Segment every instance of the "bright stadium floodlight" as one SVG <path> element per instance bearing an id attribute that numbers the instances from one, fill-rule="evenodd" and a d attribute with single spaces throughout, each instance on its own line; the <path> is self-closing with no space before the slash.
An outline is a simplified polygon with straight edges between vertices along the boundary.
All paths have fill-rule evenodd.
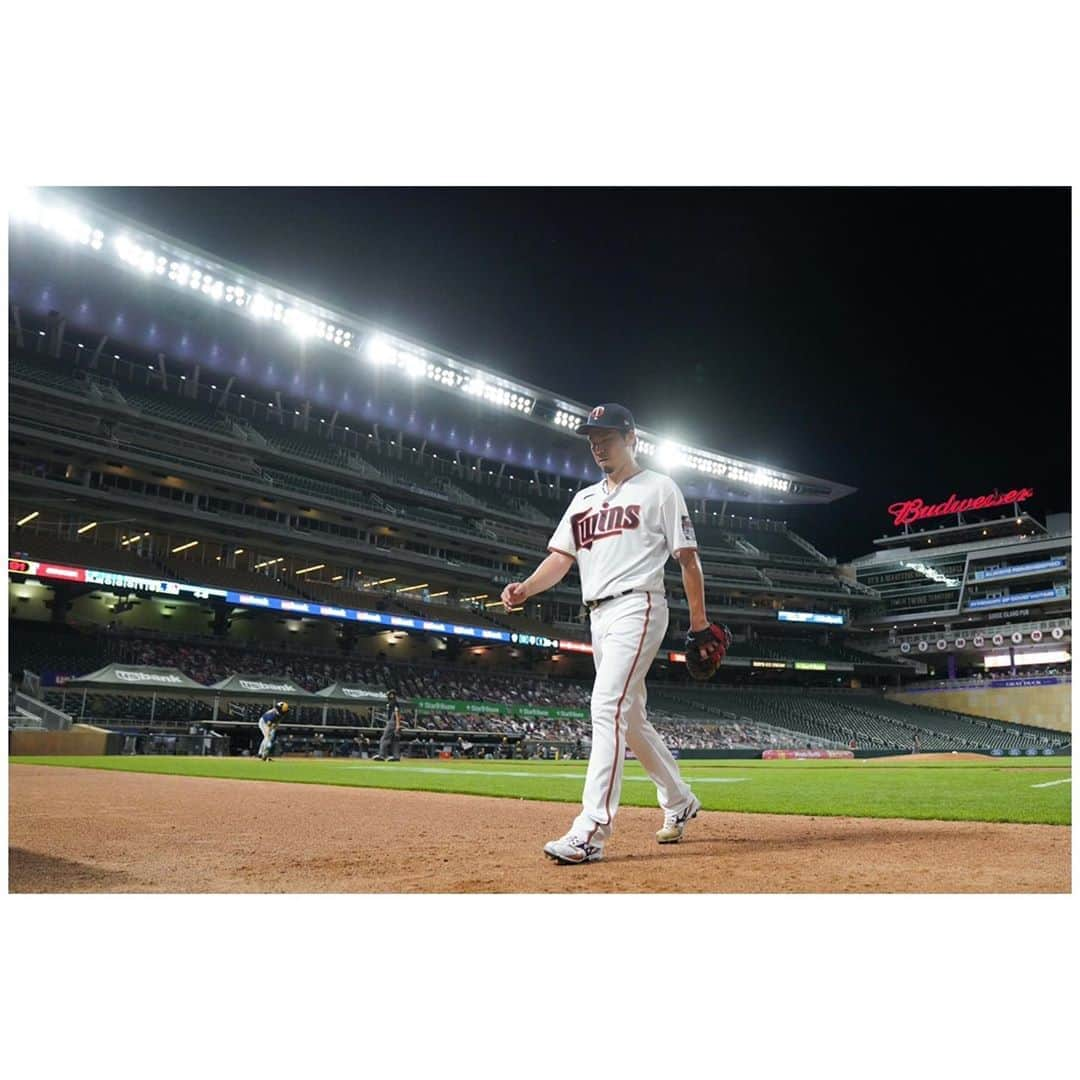
<path id="1" fill-rule="evenodd" d="M 248 307 L 252 316 L 259 319 L 272 317 L 274 308 L 274 303 L 264 295 L 255 293 L 252 297 Z"/>
<path id="2" fill-rule="evenodd" d="M 386 337 L 380 334 L 375 334 L 368 341 L 365 348 L 365 355 L 372 362 L 378 365 L 389 365 L 394 363 L 396 359 L 396 351 Z"/>
<path id="3" fill-rule="evenodd" d="M 21 188 L 14 193 L 11 206 L 11 217 L 23 224 L 39 225 L 42 211 L 40 203 L 33 191 L 26 188 Z"/>
<path id="4" fill-rule="evenodd" d="M 671 443 L 666 443 L 661 445 L 657 453 L 657 461 L 665 468 L 670 469 L 679 463 L 680 455 L 676 446 Z"/>
<path id="5" fill-rule="evenodd" d="M 317 320 L 313 317 L 302 312 L 295 308 L 289 308 L 283 313 L 282 322 L 299 337 L 304 338 L 315 334 Z"/>
<path id="6" fill-rule="evenodd" d="M 112 248 L 123 263 L 144 274 L 160 276 L 177 287 L 202 296 L 210 303 L 222 303 L 251 311 L 253 317 L 283 323 L 301 340 L 316 335 L 327 343 L 343 349 L 352 349 L 354 333 L 341 325 L 342 320 L 336 316 L 329 320 L 317 316 L 303 304 L 291 307 L 269 299 L 235 280 L 227 280 L 235 271 L 192 265 L 203 258 L 175 258 L 177 247 L 132 226 L 125 226 L 125 230 L 112 243 Z M 106 234 L 79 215 L 49 203 L 30 193 L 17 201 L 16 216 L 19 221 L 40 226 L 46 232 L 102 250 Z"/>
<path id="7" fill-rule="evenodd" d="M 20 191 L 13 202 L 12 225 L 87 246 L 144 277 L 160 279 L 163 286 L 251 316 L 253 320 L 281 324 L 296 341 L 312 340 L 362 355 L 375 366 L 395 369 L 411 380 L 426 379 L 445 390 L 460 392 L 487 405 L 533 417 L 539 402 L 549 427 L 573 434 L 589 410 L 579 403 L 545 396 L 538 401 L 538 392 L 493 371 L 487 371 L 423 344 L 412 342 L 375 326 L 363 317 L 337 313 L 327 306 L 264 280 L 240 267 L 216 261 L 214 257 L 102 209 L 62 204 L 46 189 Z M 760 489 L 785 492 L 794 490 L 796 481 L 750 461 L 738 460 L 639 430 L 637 452 L 667 467 L 679 467 L 709 478 L 722 478 Z"/>
<path id="8" fill-rule="evenodd" d="M 39 210 L 33 221 L 45 231 L 70 243 L 79 243 L 99 249 L 103 234 L 100 230 L 95 230 L 90 224 L 74 213 L 64 208 L 39 203 Z"/>

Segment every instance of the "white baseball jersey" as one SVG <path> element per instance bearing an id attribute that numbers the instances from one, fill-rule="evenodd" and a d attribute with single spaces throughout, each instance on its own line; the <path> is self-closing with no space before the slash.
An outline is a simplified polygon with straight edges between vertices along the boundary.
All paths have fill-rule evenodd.
<path id="1" fill-rule="evenodd" d="M 583 600 L 587 602 L 633 590 L 664 593 L 664 567 L 669 557 L 682 549 L 698 547 L 695 534 L 683 495 L 671 477 L 645 468 L 615 486 L 605 479 L 576 493 L 548 544 L 548 549 L 576 558 L 581 579 Z"/>

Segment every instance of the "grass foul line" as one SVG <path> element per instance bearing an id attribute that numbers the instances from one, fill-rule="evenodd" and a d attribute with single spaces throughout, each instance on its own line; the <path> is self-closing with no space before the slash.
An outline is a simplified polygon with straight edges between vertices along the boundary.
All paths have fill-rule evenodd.
<path id="1" fill-rule="evenodd" d="M 1047 782 L 1031 785 L 1032 788 L 1044 788 L 1060 784 L 1071 783 L 1071 778 L 1066 778 Z"/>
<path id="2" fill-rule="evenodd" d="M 534 772 L 499 770 L 488 770 L 407 766 L 400 768 L 393 768 L 393 772 L 420 773 L 424 774 L 511 777 L 534 779 L 563 778 L 583 781 L 586 773 L 572 772 Z M 690 777 L 687 781 L 693 785 L 701 783 L 736 783 L 746 781 L 747 777 Z M 344 768 L 378 772 L 388 772 L 386 767 L 375 765 L 351 765 Z M 623 781 L 651 782 L 650 777 L 628 776 L 624 775 Z"/>

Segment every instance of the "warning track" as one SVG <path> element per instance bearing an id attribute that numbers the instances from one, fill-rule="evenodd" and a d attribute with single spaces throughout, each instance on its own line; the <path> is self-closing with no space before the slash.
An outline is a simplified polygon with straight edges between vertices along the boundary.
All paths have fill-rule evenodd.
<path id="1" fill-rule="evenodd" d="M 542 843 L 564 832 L 571 816 L 565 803 L 420 792 L 19 765 L 9 767 L 9 889 L 13 892 L 518 892 L 1070 892 L 1070 828 L 1059 826 L 703 812 L 689 825 L 683 843 L 661 847 L 654 842 L 660 811 L 624 806 L 602 863 L 560 868 L 541 856 Z"/>

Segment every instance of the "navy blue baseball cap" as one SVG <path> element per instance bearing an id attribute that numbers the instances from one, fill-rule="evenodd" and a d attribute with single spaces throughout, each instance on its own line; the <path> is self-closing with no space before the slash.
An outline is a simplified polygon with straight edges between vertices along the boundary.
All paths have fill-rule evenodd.
<path id="1" fill-rule="evenodd" d="M 627 432 L 635 428 L 634 418 L 628 409 L 621 405 L 612 403 L 597 406 L 591 410 L 587 419 L 577 427 L 576 434 L 584 434 L 594 430 L 616 430 L 622 432 Z"/>

